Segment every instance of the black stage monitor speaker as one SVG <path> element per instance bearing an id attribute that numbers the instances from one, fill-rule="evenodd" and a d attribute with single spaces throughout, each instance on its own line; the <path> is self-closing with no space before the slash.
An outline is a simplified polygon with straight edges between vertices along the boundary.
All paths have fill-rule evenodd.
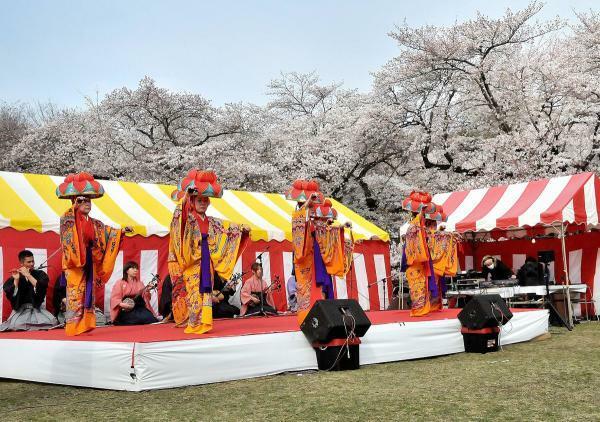
<path id="1" fill-rule="evenodd" d="M 342 299 L 334 300 L 318 300 L 312 307 L 301 325 L 301 329 L 310 343 L 314 342 L 327 343 L 334 339 L 346 339 L 354 324 L 354 332 L 357 337 L 363 337 L 371 325 L 370 321 L 364 311 L 356 300 Z"/>
<path id="2" fill-rule="evenodd" d="M 487 295 L 475 295 L 467 302 L 462 310 L 457 316 L 463 326 L 473 330 L 503 325 L 511 319 L 513 315 L 502 298 L 497 294 L 491 294 Z"/>

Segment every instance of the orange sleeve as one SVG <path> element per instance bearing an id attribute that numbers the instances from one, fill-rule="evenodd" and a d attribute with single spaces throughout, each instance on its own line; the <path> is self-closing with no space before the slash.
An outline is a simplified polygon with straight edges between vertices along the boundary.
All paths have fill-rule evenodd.
<path id="1" fill-rule="evenodd" d="M 108 281 L 114 269 L 115 262 L 120 249 L 122 237 L 124 233 L 122 229 L 116 229 L 106 225 L 99 221 L 94 219 L 94 227 L 96 231 L 96 235 L 98 240 L 97 246 L 93 250 L 94 260 L 96 268 L 96 275 L 104 285 Z"/>
<path id="2" fill-rule="evenodd" d="M 85 258 L 80 249 L 80 243 L 75 221 L 75 216 L 72 208 L 69 208 L 60 219 L 60 239 L 62 251 L 62 269 L 65 271 L 72 268 L 79 268 L 83 267 Z"/>

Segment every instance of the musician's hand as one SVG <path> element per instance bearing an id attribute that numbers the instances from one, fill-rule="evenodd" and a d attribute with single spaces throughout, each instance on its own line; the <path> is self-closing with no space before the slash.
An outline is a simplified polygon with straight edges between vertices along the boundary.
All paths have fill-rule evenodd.
<path id="1" fill-rule="evenodd" d="M 14 280 L 15 286 L 18 286 L 18 284 L 20 277 L 20 272 L 17 270 L 13 271 L 12 272 L 12 277 Z"/>
<path id="2" fill-rule="evenodd" d="M 259 304 L 260 302 L 260 301 L 257 297 L 253 296 L 252 295 L 251 299 L 254 304 Z"/>
<path id="3" fill-rule="evenodd" d="M 18 272 L 24 276 L 26 278 L 28 278 L 30 275 L 30 270 L 23 266 L 18 269 Z"/>
<path id="4" fill-rule="evenodd" d="M 220 300 L 218 296 L 214 296 L 213 294 L 212 299 L 212 303 L 220 303 Z"/>

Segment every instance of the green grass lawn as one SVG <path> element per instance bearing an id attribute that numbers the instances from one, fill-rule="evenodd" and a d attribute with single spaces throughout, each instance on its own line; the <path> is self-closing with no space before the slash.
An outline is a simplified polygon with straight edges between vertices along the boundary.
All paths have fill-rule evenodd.
<path id="1" fill-rule="evenodd" d="M 505 421 L 558 420 L 600 420 L 600 322 L 578 324 L 573 332 L 555 328 L 550 339 L 507 346 L 503 351 L 487 354 L 460 354 L 436 358 L 366 366 L 357 371 L 290 374 L 233 382 L 166 390 L 135 393 L 109 391 L 0 380 L 0 421 L 19 420 L 94 420 L 118 419 L 137 420 L 231 420 L 235 421 L 340 420 L 346 421 L 369 420 L 501 420 Z"/>

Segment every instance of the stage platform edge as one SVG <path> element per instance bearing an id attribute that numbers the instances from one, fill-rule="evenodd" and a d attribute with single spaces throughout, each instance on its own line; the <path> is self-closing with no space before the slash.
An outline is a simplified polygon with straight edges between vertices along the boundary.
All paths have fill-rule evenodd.
<path id="1" fill-rule="evenodd" d="M 56 384 L 117 390 L 138 391 L 179 387 L 253 378 L 288 372 L 317 369 L 316 355 L 301 331 L 294 331 L 199 339 L 140 343 L 100 341 L 34 340 L 27 339 L 0 338 L 0 378 L 5 378 Z M 373 325 L 362 340 L 360 355 L 360 365 L 416 359 L 465 352 L 458 318 L 436 320 L 386 323 Z M 548 310 L 529 310 L 515 313 L 511 321 L 503 327 L 500 336 L 500 343 L 504 345 L 531 340 L 548 332 Z"/>

